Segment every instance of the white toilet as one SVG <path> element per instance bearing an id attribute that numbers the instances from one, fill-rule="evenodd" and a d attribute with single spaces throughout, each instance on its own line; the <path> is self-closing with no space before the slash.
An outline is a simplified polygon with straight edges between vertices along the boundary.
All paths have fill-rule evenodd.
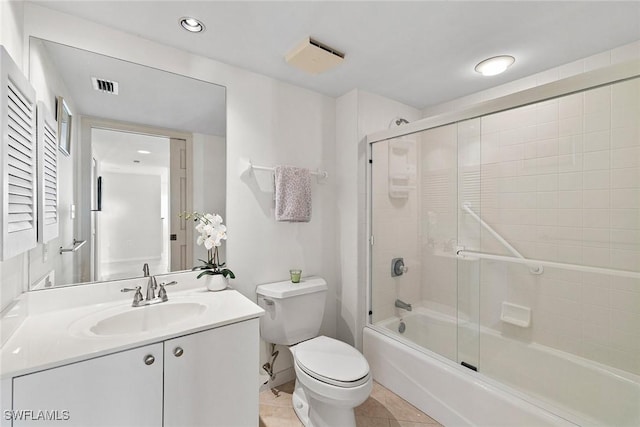
<path id="1" fill-rule="evenodd" d="M 307 277 L 297 284 L 286 281 L 257 286 L 258 303 L 266 312 L 260 323 L 261 335 L 264 340 L 271 343 L 289 346 L 293 357 L 296 376 L 295 390 L 293 396 L 293 405 L 297 415 L 306 427 L 355 427 L 354 408 L 366 400 L 372 389 L 372 379 L 367 361 L 360 352 L 346 343 L 324 336 L 317 336 L 322 322 L 327 289 L 326 281 L 319 277 Z"/>

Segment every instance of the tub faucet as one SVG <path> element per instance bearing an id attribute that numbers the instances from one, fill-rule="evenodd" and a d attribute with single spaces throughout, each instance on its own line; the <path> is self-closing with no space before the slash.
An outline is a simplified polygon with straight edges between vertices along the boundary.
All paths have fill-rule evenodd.
<path id="1" fill-rule="evenodd" d="M 399 299 L 396 299 L 395 303 L 395 307 L 403 309 L 408 311 L 412 311 L 412 307 L 411 304 L 405 302 Z"/>

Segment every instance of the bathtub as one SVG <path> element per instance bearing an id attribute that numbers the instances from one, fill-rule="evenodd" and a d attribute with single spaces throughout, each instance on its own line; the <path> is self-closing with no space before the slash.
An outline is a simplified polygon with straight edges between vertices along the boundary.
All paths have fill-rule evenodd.
<path id="1" fill-rule="evenodd" d="M 475 372 L 450 360 L 455 358 L 456 318 L 419 307 L 401 319 L 405 323 L 404 333 L 399 333 L 400 319 L 393 318 L 365 327 L 363 352 L 369 363 L 375 379 L 446 426 L 640 426 L 640 377 L 534 343 L 525 343 L 504 338 L 497 332 L 487 329 L 480 330 L 480 372 Z"/>

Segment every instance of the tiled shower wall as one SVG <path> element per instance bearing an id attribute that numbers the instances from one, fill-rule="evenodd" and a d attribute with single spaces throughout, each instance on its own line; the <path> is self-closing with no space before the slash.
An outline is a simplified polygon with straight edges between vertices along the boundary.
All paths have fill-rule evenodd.
<path id="1" fill-rule="evenodd" d="M 538 343 L 640 375 L 640 280 L 607 275 L 546 268 L 543 275 L 532 275 L 526 266 L 486 261 L 456 262 L 455 244 L 486 252 L 510 255 L 499 243 L 459 208 L 466 202 L 527 258 L 640 272 L 640 79 L 636 79 L 416 134 L 418 167 L 418 188 L 402 206 L 387 199 L 386 172 L 380 164 L 373 169 L 373 227 L 384 231 L 377 236 L 372 262 L 374 322 L 402 313 L 393 310 L 393 301 L 401 292 L 412 302 L 455 316 L 461 321 L 458 331 L 458 354 L 478 363 L 477 320 L 480 325 L 519 341 Z M 531 327 L 522 328 L 500 321 L 501 306 L 504 301 L 532 308 Z M 399 279 L 388 278 L 388 259 L 398 253 L 411 253 L 415 246 L 417 263 L 408 275 Z M 374 158 L 386 156 L 383 142 L 374 144 Z M 411 229 L 418 235 L 417 241 L 410 237 Z M 410 214 L 417 209 L 420 217 Z"/>
<path id="2" fill-rule="evenodd" d="M 454 124 L 433 129 L 420 133 L 420 216 L 421 248 L 420 255 L 423 266 L 420 284 L 423 306 L 451 316 L 457 316 L 457 285 L 455 249 L 457 242 L 457 219 L 458 207 L 456 199 L 458 183 L 456 174 L 458 153 L 457 134 L 457 125 Z M 455 348 L 450 352 L 455 354 Z"/>
<path id="3" fill-rule="evenodd" d="M 640 270 L 640 78 L 538 104 L 483 117 L 481 123 L 481 141 L 479 149 L 481 165 L 480 211 L 483 218 L 526 257 L 575 264 L 636 271 Z M 543 275 L 532 275 L 525 266 L 483 261 L 481 265 L 480 306 L 480 324 L 517 339 L 537 342 L 640 375 L 640 280 L 597 274 L 547 268 Z M 532 308 L 531 328 L 522 328 L 500 322 L 500 310 L 503 300 Z M 498 242 L 483 230 L 480 249 L 485 252 L 507 254 Z"/>
<path id="4" fill-rule="evenodd" d="M 415 171 L 417 158 L 417 145 L 415 136 L 407 136 L 402 142 L 409 144 L 410 149 L 406 152 L 394 153 L 393 142 L 385 141 L 373 145 L 372 152 L 372 231 L 375 241 L 372 251 L 372 318 L 374 323 L 403 313 L 393 305 L 397 298 L 409 303 L 415 304 L 421 300 L 419 283 L 422 269 L 418 253 L 418 200 L 416 186 L 417 174 L 410 175 L 406 197 L 389 195 L 390 175 L 394 174 L 392 157 L 397 155 L 407 160 L 407 165 Z M 401 256 L 409 270 L 401 276 L 391 278 L 391 260 Z"/>

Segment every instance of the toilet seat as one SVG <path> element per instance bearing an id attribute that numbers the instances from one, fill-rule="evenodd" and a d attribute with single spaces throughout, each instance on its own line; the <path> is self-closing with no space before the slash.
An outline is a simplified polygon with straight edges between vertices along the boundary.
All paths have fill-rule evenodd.
<path id="1" fill-rule="evenodd" d="M 360 386 L 369 380 L 369 366 L 363 355 L 353 347 L 343 342 L 324 336 L 320 336 L 294 346 L 294 359 L 299 368 L 312 377 L 320 381 L 339 387 L 348 388 Z"/>

